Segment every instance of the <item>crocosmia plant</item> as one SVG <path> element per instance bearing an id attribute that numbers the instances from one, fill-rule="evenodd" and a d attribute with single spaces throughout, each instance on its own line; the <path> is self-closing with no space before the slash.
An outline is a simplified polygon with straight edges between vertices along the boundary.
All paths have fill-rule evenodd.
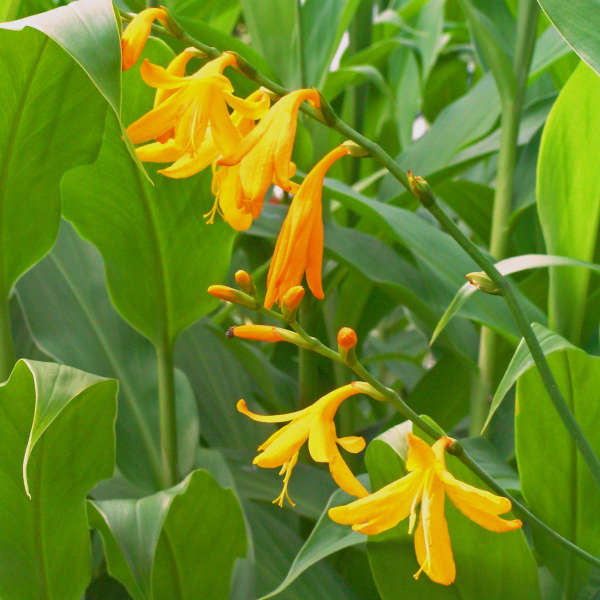
<path id="1" fill-rule="evenodd" d="M 142 0 L 2 0 L 0 11 L 0 600 L 589 600 L 600 598 L 600 4 L 596 0 Z"/>

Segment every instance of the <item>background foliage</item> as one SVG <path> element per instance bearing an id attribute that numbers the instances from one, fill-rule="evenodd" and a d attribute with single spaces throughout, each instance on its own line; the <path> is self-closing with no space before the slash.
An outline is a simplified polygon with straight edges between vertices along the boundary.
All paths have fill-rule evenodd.
<path id="1" fill-rule="evenodd" d="M 235 270 L 248 269 L 260 290 L 288 200 L 274 195 L 250 230 L 238 235 L 221 221 L 209 226 L 202 219 L 213 203 L 208 172 L 186 180 L 170 180 L 140 166 L 122 138 L 123 128 L 152 105 L 153 91 L 141 82 L 138 65 L 121 75 L 118 10 L 137 12 L 146 6 L 142 0 L 96 0 L 7 0 L 0 11 L 0 165 L 0 326 L 2 350 L 0 400 L 0 593 L 6 599 L 153 598 L 345 598 L 358 600 L 408 598 L 589 599 L 600 595 L 597 570 L 530 529 L 497 537 L 448 512 L 459 576 L 448 589 L 410 576 L 418 567 L 405 525 L 370 540 L 328 520 L 327 508 L 348 501 L 323 469 L 301 459 L 290 484 L 294 511 L 271 506 L 280 484 L 274 473 L 251 467 L 252 453 L 268 432 L 236 413 L 235 402 L 243 396 L 254 410 L 285 413 L 352 379 L 349 369 L 286 345 L 258 345 L 225 339 L 228 326 L 262 318 L 239 307 L 221 306 L 204 292 L 210 283 L 232 283 Z M 236 51 L 264 74 L 290 88 L 316 86 L 343 120 L 394 156 L 401 168 L 425 176 L 445 209 L 474 242 L 497 259 L 508 259 L 518 295 L 571 409 L 595 451 L 600 452 L 598 421 L 598 229 L 600 210 L 600 6 L 597 2 L 540 0 L 531 65 L 519 62 L 520 10 L 527 2 L 472 0 L 226 0 L 166 0 L 165 5 L 185 32 L 206 44 Z M 306 329 L 335 348 L 338 327 L 352 326 L 359 336 L 358 355 L 374 376 L 400 393 L 407 403 L 459 438 L 484 469 L 558 532 L 597 557 L 599 492 L 553 409 L 504 299 L 463 288 L 464 275 L 480 268 L 373 158 L 337 163 L 324 186 L 325 241 L 324 302 L 305 300 L 302 317 Z M 405 427 L 392 407 L 362 399 L 339 409 L 339 435 L 363 434 L 370 444 L 351 466 L 373 490 L 404 474 Z M 342 136 L 303 115 L 299 124 L 293 159 L 304 174 Z M 160 445 L 159 394 L 170 387 L 176 398 L 178 473 L 165 468 Z M 515 137 L 503 252 L 491 248 L 500 186 L 507 183 L 506 135 L 512 114 Z M 162 65 L 184 46 L 167 36 L 149 40 L 143 55 Z M 495 332 L 493 362 L 482 368 L 482 329 Z M 482 486 L 457 460 L 449 464 L 454 475 Z M 233 78 L 239 96 L 257 85 L 239 75 Z M 483 388 L 485 415 L 473 404 Z M 491 396 L 493 416 L 480 436 Z"/>

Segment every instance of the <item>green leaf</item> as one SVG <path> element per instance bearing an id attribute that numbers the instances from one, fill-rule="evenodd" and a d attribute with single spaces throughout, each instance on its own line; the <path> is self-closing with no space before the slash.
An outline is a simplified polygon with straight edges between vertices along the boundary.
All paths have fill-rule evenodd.
<path id="1" fill-rule="evenodd" d="M 364 542 L 364 536 L 334 522 L 329 518 L 328 513 L 329 508 L 351 501 L 353 498 L 342 490 L 338 489 L 331 497 L 306 541 L 296 556 L 285 578 L 277 588 L 262 597 L 261 600 L 274 597 L 283 591 L 307 569 L 324 558 L 341 550 Z"/>
<path id="2" fill-rule="evenodd" d="M 91 161 L 98 149 L 105 110 L 105 105 L 81 70 L 59 46 L 37 31 L 12 32 L 0 29 L 0 70 L 2 81 L 0 88 L 0 103 L 3 115 L 0 124 L 0 294 L 6 297 L 17 279 L 49 250 L 56 237 L 60 215 L 59 182 L 64 172 L 72 166 Z"/>
<path id="3" fill-rule="evenodd" d="M 301 18 L 302 46 L 304 70 L 304 80 L 303 85 L 322 87 L 324 80 L 328 73 L 333 58 L 338 48 L 343 34 L 346 30 L 360 3 L 360 0 L 307 0 L 301 4 Z"/>
<path id="4" fill-rule="evenodd" d="M 600 114 L 597 109 L 600 102 L 600 77 L 585 65 L 580 65 L 561 92 L 548 118 L 542 137 L 538 163 L 537 192 L 539 215 L 548 253 L 589 261 L 593 261 L 598 235 L 598 225 L 600 221 L 600 172 L 597 158 L 600 145 Z M 580 340 L 590 273 L 585 270 L 552 269 L 550 275 L 549 320 L 551 328 L 578 345 Z"/>
<path id="5" fill-rule="evenodd" d="M 225 599 L 229 597 L 229 583 L 234 561 L 246 552 L 244 519 L 237 499 L 232 491 L 222 489 L 207 471 L 194 471 L 182 483 L 172 488 L 138 500 L 112 500 L 88 503 L 88 512 L 91 526 L 99 531 L 103 539 L 109 573 L 123 584 L 135 600 L 143 600 L 170 598 L 188 599 L 205 598 Z"/>
<path id="6" fill-rule="evenodd" d="M 449 39 L 449 35 L 443 35 L 444 18 L 445 0 L 429 0 L 420 12 L 416 25 L 418 32 L 416 36 L 416 45 L 419 51 L 421 59 L 421 75 L 422 81 L 426 81 L 435 63 L 440 52 Z"/>
<path id="7" fill-rule="evenodd" d="M 41 598 L 61 600 L 79 600 L 89 581 L 91 553 L 85 506 L 85 496 L 99 480 L 111 476 L 114 464 L 114 429 L 117 383 L 67 367 L 51 363 L 21 360 L 16 364 L 8 381 L 0 386 L 0 430 L 2 438 L 2 452 L 0 458 L 0 508 L 3 518 L 0 522 L 0 553 L 4 558 L 0 563 L 0 595 L 8 600 L 37 600 Z"/>
<path id="8" fill-rule="evenodd" d="M 561 256 L 553 256 L 538 254 L 531 254 L 507 258 L 494 264 L 501 274 L 507 275 L 531 269 L 550 267 L 578 267 L 583 268 L 600 273 L 600 265 L 584 261 Z M 431 346 L 453 317 L 458 313 L 467 301 L 478 289 L 467 281 L 458 291 L 454 297 L 435 328 L 430 341 Z"/>
<path id="9" fill-rule="evenodd" d="M 597 0 L 571 0 L 567 3 L 560 0 L 537 0 L 540 6 L 550 21 L 580 57 L 584 61 L 600 75 L 600 41 L 598 34 L 600 27 L 600 5 Z"/>
<path id="10" fill-rule="evenodd" d="M 491 403 L 489 414 L 484 425 L 483 430 L 487 429 L 489 423 L 510 389 L 522 374 L 528 370 L 535 364 L 528 348 L 523 339 L 519 344 L 497 388 Z M 575 347 L 562 337 L 537 323 L 533 323 L 533 330 L 545 355 L 561 350 Z"/>
<path id="11" fill-rule="evenodd" d="M 128 325 L 114 310 L 107 292 L 102 258 L 94 247 L 80 238 L 69 224 L 63 222 L 56 244 L 51 253 L 25 275 L 18 284 L 18 294 L 26 312 L 28 324 L 36 341 L 46 352 L 57 360 L 85 370 L 116 378 L 120 381 L 119 412 L 117 423 L 117 464 L 124 475 L 147 492 L 159 489 L 162 478 L 158 429 L 158 397 L 155 353 L 151 344 Z M 179 458 L 182 476 L 190 470 L 198 440 L 199 420 L 194 397 L 184 374 L 179 371 L 176 376 Z"/>
<path id="12" fill-rule="evenodd" d="M 516 84 L 511 60 L 502 46 L 498 37 L 498 31 L 492 22 L 468 0 L 459 0 L 472 32 L 473 37 L 477 43 L 494 77 L 500 96 L 504 102 L 512 101 Z"/>
<path id="13" fill-rule="evenodd" d="M 414 553 L 412 536 L 407 535 L 407 522 L 403 521 L 396 528 L 369 538 L 367 546 L 374 577 L 383 600 L 397 599 L 397 589 L 402 589 L 404 598 L 468 599 L 477 598 L 529 600 L 541 599 L 537 578 L 537 568 L 522 530 L 499 534 L 485 530 L 469 520 L 446 500 L 446 514 L 457 571 L 456 581 L 450 586 L 446 587 L 431 583 L 423 573 L 417 582 L 412 576 L 419 568 Z M 398 426 L 372 442 L 367 449 L 365 460 L 374 486 L 378 488 L 406 474 L 403 463 L 407 443 L 405 437 L 411 426 L 407 423 Z M 447 468 L 457 479 L 484 489 L 487 487 L 454 457 L 447 454 Z"/>
<path id="14" fill-rule="evenodd" d="M 29 26 L 45 34 L 64 49 L 83 70 L 94 84 L 113 110 L 116 116 L 120 116 L 121 104 L 121 56 L 119 30 L 111 0 L 78 0 L 66 6 L 59 7 L 47 12 L 0 25 L 3 29 L 21 30 Z M 61 98 L 68 98 L 68 94 L 63 88 Z"/>
<path id="15" fill-rule="evenodd" d="M 234 231 L 222 221 L 208 226 L 202 217 L 214 203 L 209 184 L 210 172 L 184 180 L 173 180 L 154 173 L 154 186 L 145 180 L 136 166 L 129 158 L 117 124 L 109 115 L 102 146 L 97 161 L 92 165 L 74 169 L 65 175 L 62 185 L 64 215 L 73 223 L 80 234 L 94 244 L 103 256 L 111 299 L 123 317 L 156 345 L 172 344 L 178 333 L 216 306 L 217 301 L 203 291 L 212 283 L 223 279 L 228 268 Z M 131 121 L 151 108 L 153 91 L 140 80 L 139 67 L 128 70 L 124 78 L 126 98 L 124 116 Z M 170 54 L 161 43 L 147 44 L 146 50 L 152 62 L 167 63 Z"/>
<path id="16" fill-rule="evenodd" d="M 600 553 L 600 524 L 597 518 L 600 508 L 600 494 L 587 467 L 579 454 L 573 441 L 553 407 L 536 369 L 532 368 L 520 376 L 517 385 L 515 417 L 516 451 L 523 495 L 532 512 L 560 534 L 595 556 Z M 555 336 L 550 336 L 546 345 L 553 344 L 553 351 L 548 357 L 548 363 L 568 406 L 594 451 L 600 454 L 600 432 L 598 428 L 600 406 L 597 400 L 597 384 L 600 373 L 600 358 L 591 356 Z M 555 543 L 536 529 L 533 533 L 535 548 L 548 568 L 563 586 L 564 597 L 574 597 L 577 590 L 584 586 L 590 576 L 591 566 Z"/>

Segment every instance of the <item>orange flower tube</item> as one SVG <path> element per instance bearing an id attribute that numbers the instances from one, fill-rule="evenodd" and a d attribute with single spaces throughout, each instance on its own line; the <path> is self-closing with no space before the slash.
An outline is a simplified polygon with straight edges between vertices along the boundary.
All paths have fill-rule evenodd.
<path id="1" fill-rule="evenodd" d="M 123 71 L 127 70 L 133 66 L 138 60 L 150 34 L 151 28 L 155 20 L 159 20 L 161 23 L 166 24 L 167 14 L 165 9 L 161 8 L 150 8 L 141 11 L 128 25 L 125 29 L 121 38 L 122 68 Z"/>

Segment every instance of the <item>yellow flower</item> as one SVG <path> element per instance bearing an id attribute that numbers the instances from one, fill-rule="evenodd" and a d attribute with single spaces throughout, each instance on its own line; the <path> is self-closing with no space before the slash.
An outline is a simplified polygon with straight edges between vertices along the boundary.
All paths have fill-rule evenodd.
<path id="1" fill-rule="evenodd" d="M 329 152 L 307 175 L 293 199 L 277 240 L 267 278 L 267 290 L 264 304 L 266 308 L 270 308 L 276 300 L 280 303 L 287 290 L 301 283 L 303 275 L 306 271 L 306 279 L 309 287 L 314 296 L 320 299 L 324 297 L 321 278 L 323 247 L 323 230 L 321 198 L 323 181 L 327 171 L 336 160 L 349 153 L 348 148 L 342 145 Z"/>
<path id="2" fill-rule="evenodd" d="M 298 109 L 303 101 L 308 101 L 317 108 L 320 104 L 320 97 L 316 89 L 301 89 L 290 93 L 279 100 L 269 111 L 251 133 L 244 137 L 242 143 L 219 160 L 219 164 L 229 166 L 240 164 L 239 173 L 244 196 L 250 204 L 257 207 L 259 213 L 267 190 L 272 182 L 288 191 L 294 187 L 290 179 L 296 168 L 291 162 L 291 158 L 297 126 Z"/>
<path id="3" fill-rule="evenodd" d="M 361 393 L 365 393 L 367 384 L 360 382 L 354 382 L 335 390 L 324 396 L 307 408 L 291 413 L 270 416 L 257 414 L 249 411 L 244 400 L 238 400 L 237 410 L 256 421 L 269 423 L 290 422 L 272 435 L 258 447 L 259 453 L 252 462 L 257 465 L 266 468 L 281 467 L 280 475 L 284 476 L 282 492 L 273 502 L 282 506 L 285 496 L 293 507 L 294 505 L 287 492 L 288 483 L 293 469 L 297 461 L 300 448 L 308 439 L 308 449 L 311 456 L 316 462 L 328 463 L 331 475 L 337 484 L 348 493 L 358 497 L 366 496 L 368 492 L 350 471 L 337 448 L 338 444 L 351 453 L 358 453 L 364 449 L 365 442 L 362 437 L 353 436 L 337 438 L 334 420 L 335 413 L 342 402 L 350 396 Z"/>
<path id="4" fill-rule="evenodd" d="M 236 57 L 231 53 L 225 52 L 219 57 L 209 62 L 192 75 L 185 77 L 176 75 L 161 67 L 144 60 L 140 69 L 141 76 L 147 84 L 160 90 L 173 91 L 172 95 L 161 101 L 150 111 L 138 119 L 127 128 L 127 134 L 133 143 L 140 143 L 158 139 L 174 129 L 173 141 L 171 147 L 181 155 L 199 151 L 204 141 L 209 125 L 213 141 L 220 153 L 230 152 L 240 144 L 240 134 L 233 122 L 227 108 L 227 104 L 250 119 L 258 118 L 264 111 L 262 105 L 257 112 L 257 103 L 249 103 L 232 95 L 233 88 L 230 82 L 222 73 L 227 66 L 236 66 Z"/>
<path id="5" fill-rule="evenodd" d="M 431 447 L 419 437 L 408 433 L 409 448 L 406 465 L 409 474 L 366 497 L 346 505 L 329 509 L 329 516 L 333 521 L 343 524 L 352 524 L 352 529 L 365 534 L 374 535 L 390 529 L 409 516 L 409 534 L 413 531 L 417 518 L 416 507 L 421 502 L 420 516 L 415 535 L 415 550 L 420 569 L 413 577 L 417 578 L 423 570 L 432 581 L 448 586 L 455 580 L 455 565 L 444 511 L 445 493 L 464 515 L 486 529 L 497 532 L 503 532 L 521 528 L 521 520 L 504 520 L 497 515 L 510 511 L 512 503 L 508 499 L 477 488 L 455 479 L 445 467 L 445 450 L 452 442 L 451 438 L 441 437 Z"/>
<path id="6" fill-rule="evenodd" d="M 153 22 L 158 19 L 165 25 L 167 16 L 166 10 L 162 8 L 150 8 L 141 11 L 138 15 L 137 14 L 124 30 L 121 40 L 122 62 L 122 71 L 126 70 L 132 67 L 137 61 L 142 51 L 149 36 Z"/>

